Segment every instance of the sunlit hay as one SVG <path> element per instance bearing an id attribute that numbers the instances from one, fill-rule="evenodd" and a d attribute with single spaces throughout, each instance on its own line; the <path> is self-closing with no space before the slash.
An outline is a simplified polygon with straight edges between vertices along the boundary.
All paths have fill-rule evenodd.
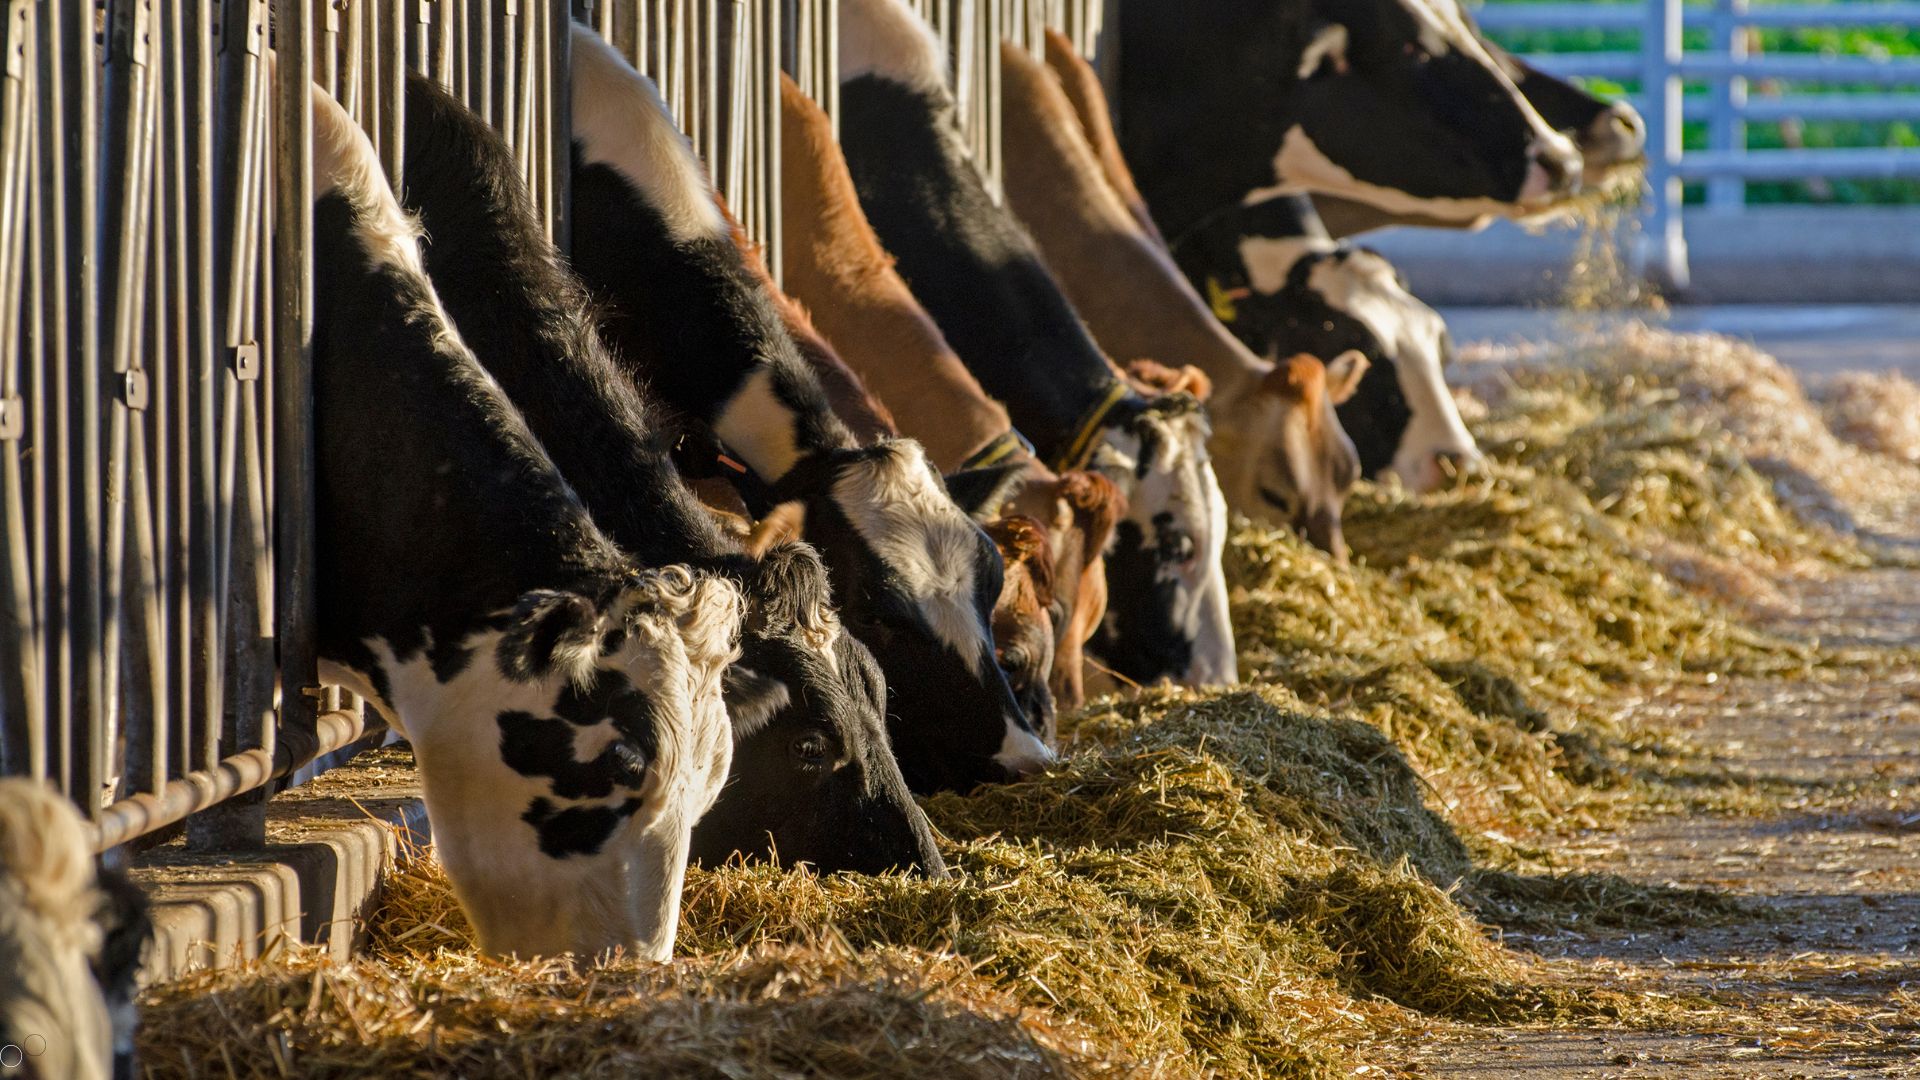
<path id="1" fill-rule="evenodd" d="M 1753 915 L 1752 906 L 1729 894 L 1715 890 L 1647 884 L 1611 874 L 1586 872 L 1535 874 L 1477 868 L 1467 877 L 1463 892 L 1477 912 L 1506 929 L 1563 930 L 1589 931 L 1596 929 L 1631 930 L 1707 926 Z"/>
<path id="2" fill-rule="evenodd" d="M 1868 555 L 1885 562 L 1900 555 L 1872 539 L 1872 532 L 1906 533 L 1920 504 L 1920 472 L 1909 463 L 1862 449 L 1838 438 L 1788 368 L 1744 342 L 1713 334 L 1677 334 L 1630 322 L 1597 333 L 1568 328 L 1549 341 L 1466 349 L 1450 375 L 1491 408 L 1484 435 L 1493 442 L 1511 445 L 1580 440 L 1578 429 L 1619 411 L 1663 415 L 1653 436 L 1729 447 L 1747 468 L 1770 483 L 1775 502 L 1805 534 L 1807 558 L 1855 565 Z M 1681 470 L 1682 476 L 1720 477 L 1727 459 L 1719 454 L 1705 472 Z M 1671 463 L 1677 455 L 1669 453 L 1655 465 Z M 1756 519 L 1765 532 L 1774 523 Z"/>
<path id="3" fill-rule="evenodd" d="M 1813 392 L 1831 429 L 1838 438 L 1869 451 L 1907 463 L 1920 464 L 1920 387 L 1899 372 L 1845 372 L 1820 381 Z"/>
<path id="4" fill-rule="evenodd" d="M 993 988 L 956 958 L 896 949 L 851 950 L 830 940 L 815 944 L 737 950 L 662 967 L 621 960 L 575 965 L 565 961 L 503 962 L 457 951 L 333 963 L 319 950 L 303 951 L 280 963 L 191 976 L 148 993 L 141 1032 L 140 1060 L 147 1077 L 713 1077 L 825 1076 L 876 1080 L 912 1076 L 1057 1078 L 1195 1075 L 1166 1066 L 1151 1069 L 1115 1057 L 1068 1023 L 1053 1021 Z"/>
<path id="5" fill-rule="evenodd" d="M 1636 171 L 1632 178 L 1592 189 L 1592 193 L 1570 202 L 1560 217 L 1560 225 L 1579 230 L 1574 252 L 1566 269 L 1557 299 L 1559 307 L 1575 313 L 1594 313 L 1636 309 L 1661 311 L 1665 306 L 1657 291 L 1650 288 L 1631 253 L 1644 234 L 1639 204 L 1643 188 Z"/>
<path id="6" fill-rule="evenodd" d="M 1405 1023 L 1404 1008 L 1450 1017 L 1511 1019 L 1609 1006 L 1535 988 L 1516 959 L 1496 947 L 1441 886 L 1466 871 L 1466 853 L 1445 824 L 1422 806 L 1423 785 L 1384 737 L 1368 725 L 1314 716 L 1283 690 L 1164 693 L 1096 708 L 1071 733 L 1080 751 L 1042 777 L 927 803 L 956 877 L 936 882 L 906 876 L 819 876 L 762 866 L 696 870 L 689 877 L 679 950 L 697 957 L 836 939 L 857 951 L 903 949 L 948 956 L 1032 1011 L 1047 1032 L 1070 1024 L 1109 1053 L 1075 1052 L 1076 1075 L 1093 1075 L 1094 1063 L 1124 1058 L 1175 1076 L 1331 1076 L 1351 1074 L 1351 1048 L 1370 1032 Z M 370 955 L 394 968 L 478 963 L 439 866 L 422 858 L 392 879 L 369 935 Z"/>

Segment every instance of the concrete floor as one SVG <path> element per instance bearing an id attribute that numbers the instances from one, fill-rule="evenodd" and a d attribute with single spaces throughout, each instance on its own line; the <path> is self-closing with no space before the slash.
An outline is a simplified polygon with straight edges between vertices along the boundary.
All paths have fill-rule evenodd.
<path id="1" fill-rule="evenodd" d="M 1920 381 L 1920 305 L 1742 305 L 1675 306 L 1669 314 L 1654 320 L 1677 332 L 1712 331 L 1748 340 L 1811 379 L 1846 370 L 1894 370 Z M 1513 307 L 1442 307 L 1455 342 L 1533 340 L 1550 337 L 1575 318 L 1590 325 L 1596 316 L 1574 316 L 1558 309 Z"/>

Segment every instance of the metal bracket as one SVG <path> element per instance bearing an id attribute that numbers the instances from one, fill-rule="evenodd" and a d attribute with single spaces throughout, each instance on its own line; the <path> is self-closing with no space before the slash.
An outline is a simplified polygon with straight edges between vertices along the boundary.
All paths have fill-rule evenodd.
<path id="1" fill-rule="evenodd" d="M 338 33 L 340 29 L 340 13 L 345 6 L 346 0 L 329 0 L 324 7 L 323 30 L 328 33 Z"/>
<path id="2" fill-rule="evenodd" d="M 245 342 L 235 347 L 233 362 L 233 371 L 236 378 L 241 381 L 250 381 L 257 380 L 260 374 L 260 349 L 256 342 Z"/>
<path id="3" fill-rule="evenodd" d="M 122 401 L 130 410 L 145 410 L 149 403 L 149 383 L 146 373 L 139 369 L 132 369 L 125 372 L 122 393 Z"/>
<path id="4" fill-rule="evenodd" d="M 25 408 L 23 399 L 18 396 L 0 397 L 0 441 L 12 441 L 21 438 L 24 433 Z"/>
<path id="5" fill-rule="evenodd" d="M 268 0 L 254 0 L 249 5 L 244 46 L 246 53 L 257 56 L 263 54 L 266 48 L 269 23 Z"/>
<path id="6" fill-rule="evenodd" d="M 420 24 L 425 25 L 431 24 L 433 20 L 432 12 L 435 0 L 418 0 L 418 20 Z"/>
<path id="7" fill-rule="evenodd" d="M 519 16 L 517 0 L 504 0 L 503 11 L 503 15 L 510 18 Z"/>
<path id="8" fill-rule="evenodd" d="M 31 0 L 13 0 L 9 3 L 6 18 L 13 25 L 8 37 L 10 46 L 7 50 L 5 62 L 5 78 L 12 80 L 24 80 L 26 73 L 26 50 L 33 35 L 27 32 L 32 7 Z"/>

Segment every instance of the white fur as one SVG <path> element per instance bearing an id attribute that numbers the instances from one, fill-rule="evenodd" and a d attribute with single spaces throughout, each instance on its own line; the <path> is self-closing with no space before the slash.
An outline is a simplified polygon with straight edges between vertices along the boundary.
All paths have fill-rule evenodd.
<path id="1" fill-rule="evenodd" d="M 842 82 L 866 75 L 875 75 L 927 93 L 945 92 L 949 84 L 947 50 L 930 25 L 899 0 L 841 0 L 839 22 L 839 68 Z"/>
<path id="2" fill-rule="evenodd" d="M 990 628 L 982 619 L 975 603 L 978 528 L 941 490 L 918 442 L 903 439 L 891 443 L 893 453 L 871 459 L 859 469 L 845 471 L 835 482 L 832 498 L 870 549 L 906 587 L 920 613 L 941 643 L 963 660 L 977 677 L 985 678 L 995 663 Z M 1014 771 L 1030 772 L 1053 760 L 1053 754 L 1037 736 L 1009 720 L 996 760 Z"/>
<path id="3" fill-rule="evenodd" d="M 32 1061 L 40 1076 L 100 1080 L 111 1076 L 113 1034 L 107 1008 L 89 965 L 101 946 L 101 933 L 93 918 L 102 901 L 96 886 L 91 835 L 76 808 L 53 788 L 31 779 L 0 779 L 0 1042 L 39 1036 L 45 1049 Z"/>
<path id="4" fill-rule="evenodd" d="M 610 44 L 577 22 L 572 27 L 572 135 L 581 145 L 585 161 L 611 166 L 641 191 L 649 203 L 664 216 L 671 236 L 682 241 L 728 236 L 728 225 L 715 200 L 708 177 L 690 143 L 675 122 L 652 80 L 634 70 Z"/>
<path id="5" fill-rule="evenodd" d="M 1440 349 L 1445 326 L 1440 315 L 1403 289 L 1388 262 L 1371 252 L 1356 250 L 1343 260 L 1323 260 L 1309 272 L 1306 283 L 1334 309 L 1345 312 L 1366 326 L 1395 361 L 1397 380 L 1412 415 L 1388 472 L 1414 493 L 1432 490 L 1444 480 L 1436 455 L 1453 454 L 1470 463 L 1481 457 L 1445 382 Z"/>
<path id="6" fill-rule="evenodd" d="M 316 85 L 309 88 L 314 133 L 312 179 L 316 199 L 337 191 L 356 207 L 358 239 L 373 256 L 426 278 L 418 242 L 421 232 L 419 224 L 403 211 L 392 192 L 377 155 L 365 133 L 324 89 Z"/>
<path id="7" fill-rule="evenodd" d="M 772 369 L 763 365 L 752 371 L 736 393 L 726 401 L 714 426 L 718 437 L 760 476 L 777 480 L 791 470 L 800 457 L 798 442 L 798 419 L 791 408 L 780 400 L 774 389 Z M 685 362 L 696 363 L 698 359 L 688 358 Z"/>
<path id="8" fill-rule="evenodd" d="M 1156 427 L 1156 452 L 1143 477 L 1135 475 L 1144 447 L 1139 436 L 1117 428 L 1106 428 L 1092 458 L 1092 467 L 1113 479 L 1128 499 L 1127 519 L 1135 522 L 1147 538 L 1155 535 L 1153 520 L 1163 512 L 1170 515 L 1194 542 L 1194 557 L 1182 563 L 1164 563 L 1155 570 L 1158 580 L 1178 583 L 1176 620 L 1193 644 L 1193 659 L 1182 681 L 1189 685 L 1230 685 L 1237 682 L 1237 661 L 1228 608 L 1228 590 L 1222 562 L 1227 532 L 1227 504 L 1206 449 L 1210 433 L 1204 413 L 1197 412 L 1184 416 L 1143 420 Z"/>
<path id="9" fill-rule="evenodd" d="M 461 643 L 474 654 L 461 674 L 442 684 L 421 652 L 402 662 L 383 639 L 367 642 L 387 680 L 391 696 L 382 699 L 366 674 L 323 663 L 322 677 L 365 695 L 413 745 L 439 855 L 485 951 L 520 955 L 597 954 L 618 947 L 654 961 L 671 958 L 690 829 L 717 797 L 731 762 L 732 731 L 721 696 L 721 678 L 734 658 L 743 604 L 733 584 L 673 567 L 640 575 L 603 616 L 603 631 L 623 626 L 627 634 L 619 652 L 598 658 L 597 667 L 624 674 L 667 719 L 638 797 L 643 802 L 594 856 L 549 857 L 538 849 L 536 831 L 521 817 L 533 799 L 545 797 L 557 807 L 618 806 L 636 793 L 619 789 L 603 800 L 555 799 L 546 778 L 524 776 L 500 760 L 497 716 L 510 709 L 549 717 L 572 672 L 556 671 L 536 682 L 516 683 L 502 675 L 495 655 L 502 633 L 486 630 Z M 616 737 L 609 724 L 575 733 L 574 745 L 582 760 Z"/>
<path id="10" fill-rule="evenodd" d="M 1333 250 L 1337 244 L 1330 239 L 1304 236 L 1271 238 L 1251 235 L 1242 238 L 1239 245 L 1239 254 L 1248 274 L 1249 284 L 1255 292 L 1271 295 L 1283 289 L 1294 266 L 1308 254 Z"/>

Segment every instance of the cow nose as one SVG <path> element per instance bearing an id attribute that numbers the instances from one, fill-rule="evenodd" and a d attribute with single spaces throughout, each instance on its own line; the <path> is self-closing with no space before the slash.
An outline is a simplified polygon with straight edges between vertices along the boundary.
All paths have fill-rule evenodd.
<path id="1" fill-rule="evenodd" d="M 1535 140 L 1530 149 L 1530 162 L 1518 202 L 1531 205 L 1554 202 L 1579 191 L 1583 170 L 1581 156 L 1571 141 L 1557 133 L 1550 133 Z"/>
<path id="2" fill-rule="evenodd" d="M 1597 169 L 1638 160 L 1644 155 L 1646 134 L 1645 122 L 1637 111 L 1626 103 L 1614 103 L 1596 117 L 1581 136 L 1581 150 L 1588 166 Z"/>

